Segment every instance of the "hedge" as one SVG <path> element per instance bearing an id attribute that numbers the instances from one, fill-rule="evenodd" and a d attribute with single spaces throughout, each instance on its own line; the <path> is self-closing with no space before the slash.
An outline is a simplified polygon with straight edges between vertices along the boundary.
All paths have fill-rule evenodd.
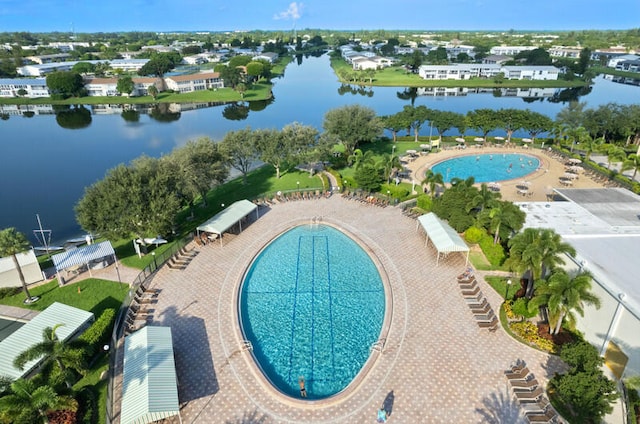
<path id="1" fill-rule="evenodd" d="M 78 337 L 78 340 L 86 343 L 88 356 L 91 357 L 100 351 L 101 346 L 107 342 L 112 332 L 116 314 L 116 310 L 112 308 L 106 308 L 100 316 L 82 335 Z"/>

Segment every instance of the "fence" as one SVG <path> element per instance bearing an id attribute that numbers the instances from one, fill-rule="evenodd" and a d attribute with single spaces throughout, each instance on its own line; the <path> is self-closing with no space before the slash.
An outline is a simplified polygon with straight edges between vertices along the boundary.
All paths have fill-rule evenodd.
<path id="1" fill-rule="evenodd" d="M 134 299 L 135 294 L 139 287 L 149 280 L 159 268 L 163 266 L 169 259 L 182 249 L 192 240 L 192 236 L 188 236 L 178 241 L 169 249 L 158 255 L 153 255 L 153 260 L 147 267 L 142 270 L 130 285 L 131 287 L 120 307 L 116 317 L 109 347 L 109 362 L 107 392 L 106 407 L 106 422 L 109 424 L 113 422 L 114 416 L 114 403 L 116 399 L 115 392 L 115 379 L 118 368 L 118 356 L 119 344 L 124 334 L 125 325 L 125 320 L 128 310 Z"/>

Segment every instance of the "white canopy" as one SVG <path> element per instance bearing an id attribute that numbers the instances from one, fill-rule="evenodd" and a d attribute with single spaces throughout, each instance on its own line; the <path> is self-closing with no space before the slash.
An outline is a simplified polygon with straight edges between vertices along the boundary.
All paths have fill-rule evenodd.
<path id="1" fill-rule="evenodd" d="M 257 205 L 245 199 L 235 202 L 196 228 L 200 233 L 200 231 L 217 234 L 221 238 L 223 233 L 227 231 L 231 227 L 240 221 L 255 209 L 257 218 L 258 209 Z"/>
<path id="2" fill-rule="evenodd" d="M 462 238 L 458 235 L 456 231 L 445 222 L 441 220 L 433 213 L 429 213 L 418 217 L 417 227 L 419 223 L 425 232 L 426 236 L 425 244 L 428 245 L 429 238 L 438 252 L 436 266 L 439 261 L 440 254 L 446 255 L 451 252 L 467 252 L 466 257 L 466 262 L 468 262 L 469 248 Z"/>
<path id="3" fill-rule="evenodd" d="M 98 259 L 102 259 L 109 256 L 115 256 L 115 252 L 110 242 L 108 240 L 103 242 L 97 243 L 78 248 L 73 248 L 64 252 L 53 255 L 52 259 L 57 272 L 73 266 L 85 264 Z"/>
<path id="4" fill-rule="evenodd" d="M 177 415 L 181 423 L 178 395 L 177 381 L 171 331 L 171 327 L 147 326 L 125 337 L 121 411 L 121 424 L 142 424 L 149 423 Z"/>

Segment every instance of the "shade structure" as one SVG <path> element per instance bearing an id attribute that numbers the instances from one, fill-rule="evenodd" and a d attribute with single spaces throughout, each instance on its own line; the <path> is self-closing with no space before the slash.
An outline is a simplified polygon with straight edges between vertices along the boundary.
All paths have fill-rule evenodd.
<path id="1" fill-rule="evenodd" d="M 203 232 L 218 234 L 222 245 L 222 234 L 234 225 L 239 222 L 253 211 L 256 210 L 256 216 L 257 218 L 258 209 L 257 205 L 245 199 L 235 202 L 196 228 L 198 232 Z"/>
<path id="2" fill-rule="evenodd" d="M 505 138 L 501 136 L 497 136 L 495 137 L 494 138 L 494 139 L 499 141 L 503 141 Z"/>
<path id="3" fill-rule="evenodd" d="M 421 149 L 426 150 L 431 149 L 432 146 L 429 144 L 422 144 L 420 145 Z"/>
<path id="4" fill-rule="evenodd" d="M 179 415 L 179 406 L 176 373 L 171 328 L 158 326 L 146 326 L 125 338 L 122 390 L 121 417 L 121 424 L 144 424 Z"/>
<path id="5" fill-rule="evenodd" d="M 439 258 L 441 254 L 445 256 L 452 252 L 466 252 L 466 264 L 468 262 L 469 248 L 462 238 L 460 237 L 456 231 L 445 222 L 440 219 L 433 213 L 429 213 L 418 217 L 416 228 L 422 227 L 426 235 L 425 245 L 430 239 L 437 251 L 436 266 L 439 262 Z"/>
<path id="6" fill-rule="evenodd" d="M 575 158 L 570 158 L 568 161 L 573 164 L 579 164 L 583 162 L 579 159 Z"/>
<path id="7" fill-rule="evenodd" d="M 87 264 L 95 260 L 102 259 L 113 255 L 115 261 L 115 252 L 110 242 L 108 240 L 103 242 L 97 243 L 78 248 L 74 248 L 52 256 L 52 260 L 56 269 L 56 273 L 68 268 L 79 265 Z"/>
<path id="8" fill-rule="evenodd" d="M 483 142 L 484 140 L 485 139 L 481 137 L 478 137 L 474 138 L 474 141 L 477 142 Z"/>
<path id="9" fill-rule="evenodd" d="M 465 139 L 461 137 L 459 137 L 455 139 L 456 142 L 461 143 L 465 143 Z"/>
<path id="10" fill-rule="evenodd" d="M 56 301 L 0 343 L 0 375 L 15 379 L 25 376 L 32 370 L 37 367 L 44 358 L 40 358 L 27 362 L 22 370 L 15 368 L 13 362 L 18 355 L 37 343 L 43 341 L 43 330 L 48 327 L 53 327 L 59 325 L 55 333 L 59 340 L 66 341 L 87 328 L 94 319 L 93 313 L 60 303 Z"/>

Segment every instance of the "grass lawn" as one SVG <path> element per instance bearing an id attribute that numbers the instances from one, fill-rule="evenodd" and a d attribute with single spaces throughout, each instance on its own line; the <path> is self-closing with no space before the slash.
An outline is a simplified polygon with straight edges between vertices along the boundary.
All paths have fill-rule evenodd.
<path id="1" fill-rule="evenodd" d="M 97 319 L 106 308 L 119 308 L 129 289 L 128 284 L 91 278 L 67 286 L 59 287 L 56 279 L 41 286 L 34 287 L 29 290 L 32 296 L 39 296 L 40 300 L 30 305 L 24 305 L 25 294 L 21 292 L 16 295 L 0 299 L 0 304 L 8 305 L 42 311 L 55 302 L 59 302 L 88 311 L 93 312 Z M 80 293 L 77 292 L 80 287 Z"/>
<path id="2" fill-rule="evenodd" d="M 102 424 L 106 423 L 106 410 L 107 388 L 108 379 L 101 380 L 100 377 L 108 368 L 108 355 L 102 354 L 99 359 L 99 360 L 94 363 L 90 371 L 80 380 L 73 386 L 74 390 L 78 391 L 86 387 L 93 391 L 96 397 L 97 409 L 94 413 L 97 414 L 97 423 Z"/>
<path id="3" fill-rule="evenodd" d="M 630 72 L 626 71 L 622 71 L 602 66 L 598 66 L 590 68 L 595 72 L 599 74 L 607 74 L 615 76 L 625 77 L 629 78 L 640 79 L 640 73 Z"/>

